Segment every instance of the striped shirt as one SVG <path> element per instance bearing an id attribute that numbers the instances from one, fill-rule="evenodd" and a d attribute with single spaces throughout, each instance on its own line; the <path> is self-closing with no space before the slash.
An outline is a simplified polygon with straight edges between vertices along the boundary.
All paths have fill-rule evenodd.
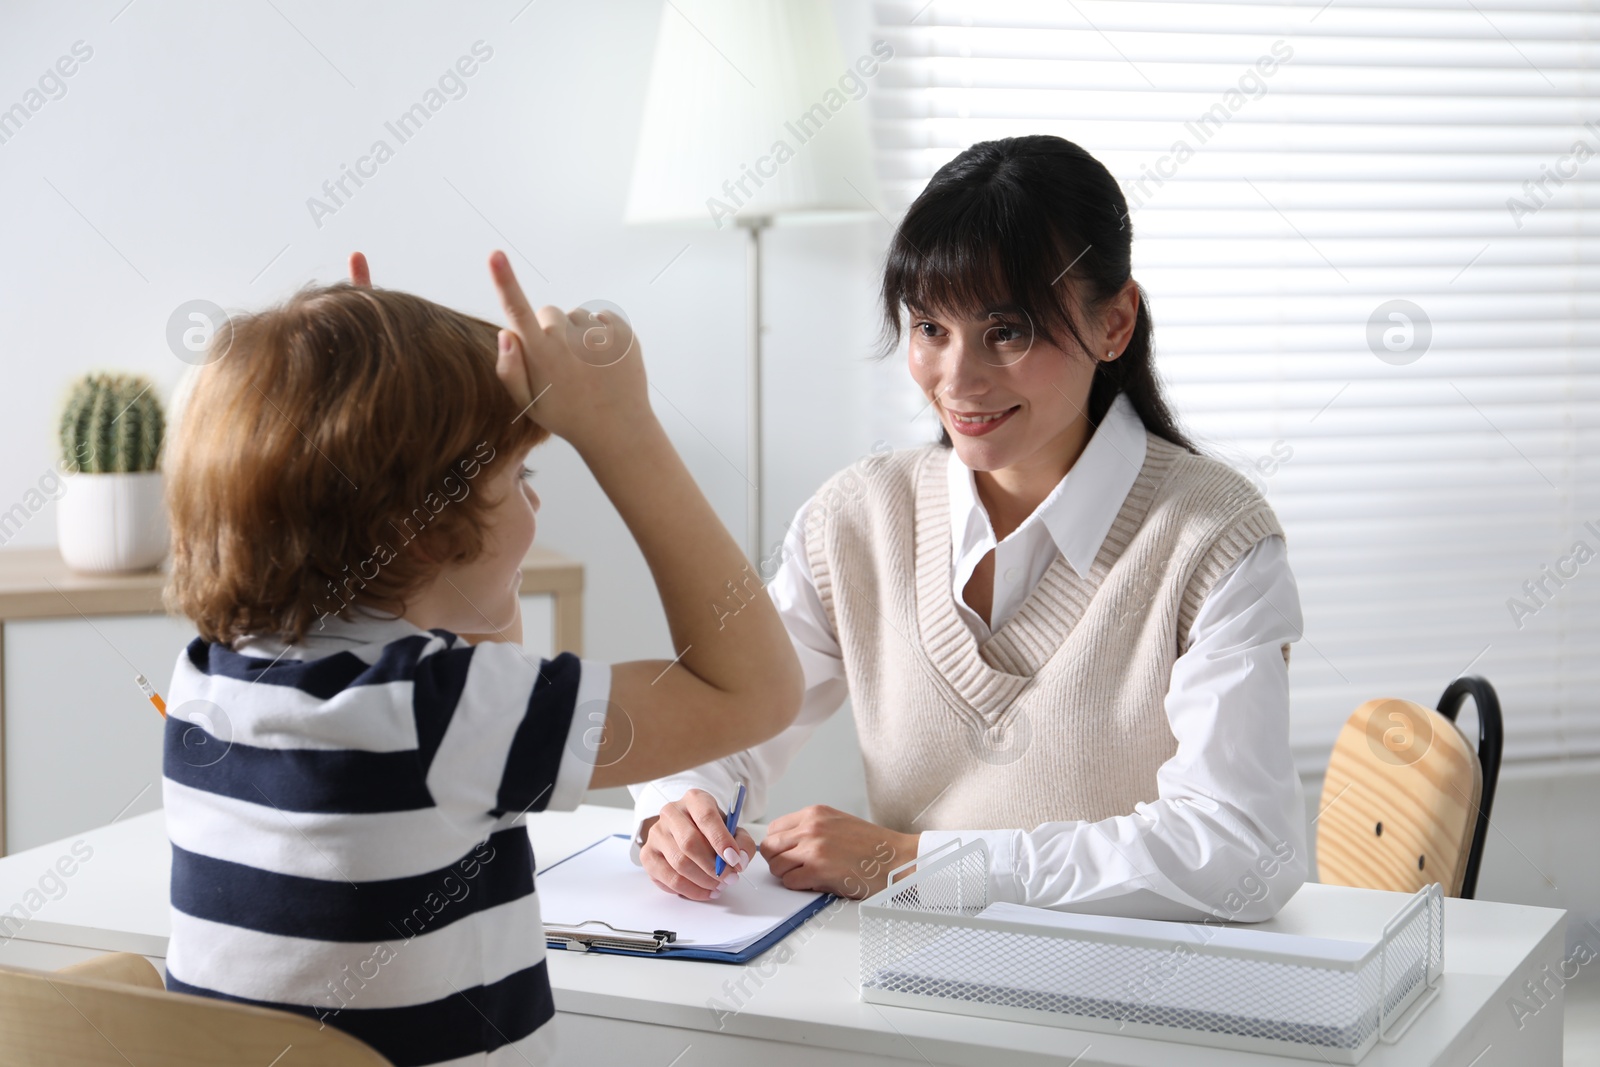
<path id="1" fill-rule="evenodd" d="M 294 646 L 251 640 L 234 649 L 197 639 L 179 656 L 170 692 L 162 785 L 172 860 L 168 989 L 307 1014 L 362 1039 L 397 1065 L 547 1063 L 553 1051 L 547 1022 L 554 1016 L 525 812 L 575 809 L 588 785 L 595 760 L 582 746 L 605 721 L 611 669 L 566 653 L 543 662 L 506 643 L 469 644 L 445 630 L 425 631 L 401 619 L 363 616 L 354 621 L 332 619 Z"/>

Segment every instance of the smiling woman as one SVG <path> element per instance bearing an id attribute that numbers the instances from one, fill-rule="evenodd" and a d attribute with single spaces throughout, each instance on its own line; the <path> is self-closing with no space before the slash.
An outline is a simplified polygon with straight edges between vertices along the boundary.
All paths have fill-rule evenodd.
<path id="1" fill-rule="evenodd" d="M 805 668 L 807 695 L 795 725 L 768 743 L 635 790 L 640 862 L 664 890 L 708 900 L 721 890 L 707 838 L 736 782 L 749 783 L 746 810 L 759 820 L 769 786 L 820 722 L 850 696 L 865 766 L 871 821 L 818 805 L 773 818 L 760 850 L 786 886 L 862 896 L 883 887 L 890 868 L 958 837 L 988 843 L 990 900 L 1153 918 L 1258 921 L 1274 914 L 1307 877 L 1304 800 L 1288 747 L 1287 652 L 1301 630 L 1298 597 L 1273 509 L 1242 474 L 1197 450 L 1176 425 L 1153 365 L 1151 313 L 1130 271 L 1132 235 L 1124 196 L 1106 169 L 1079 146 L 1050 135 L 977 143 L 939 170 L 907 212 L 888 248 L 881 294 L 886 351 L 905 337 L 908 371 L 940 418 L 940 442 L 887 454 L 864 470 L 836 474 L 799 512 L 770 592 Z M 1265 891 L 1243 904 L 1229 896 L 1244 877 L 1262 880 Z M 844 476 L 863 483 L 850 495 L 836 492 Z"/>
<path id="2" fill-rule="evenodd" d="M 1131 231 L 1122 194 L 1111 175 L 1080 146 L 1052 136 L 977 144 L 941 169 L 901 222 L 887 254 L 880 296 L 885 353 L 901 342 L 903 308 L 911 311 L 913 375 L 932 398 L 954 382 L 927 388 L 950 325 L 937 317 L 958 316 L 984 366 L 1014 367 L 1018 375 L 1033 374 L 1043 389 L 1026 390 L 1037 401 L 1050 402 L 1049 375 L 1059 372 L 1063 359 L 1085 380 L 1093 372 L 1085 414 L 1090 427 L 1097 426 L 1118 394 L 1125 391 L 1143 423 L 1162 438 L 1191 452 L 1196 450 L 1178 428 L 1163 397 L 1153 369 L 1151 316 L 1144 291 L 1130 276 Z M 1098 339 L 1085 336 L 1085 319 L 1105 319 Z M 1052 358 L 1025 360 L 1037 344 Z M 1059 428 L 1075 421 L 1060 415 L 1051 422 Z M 1056 397 L 1065 406 L 1076 391 Z M 943 445 L 952 443 L 941 427 Z"/>

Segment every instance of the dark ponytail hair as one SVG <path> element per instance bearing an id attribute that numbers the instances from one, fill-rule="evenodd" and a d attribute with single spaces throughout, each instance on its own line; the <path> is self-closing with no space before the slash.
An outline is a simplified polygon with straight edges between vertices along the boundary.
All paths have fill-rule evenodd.
<path id="1" fill-rule="evenodd" d="M 1130 277 L 1132 227 L 1124 195 L 1106 168 L 1079 145 L 1050 134 L 977 142 L 940 168 L 910 207 L 887 249 L 881 296 L 883 356 L 899 347 L 902 305 L 980 315 L 989 308 L 1020 306 L 1031 320 L 1035 339 L 1071 351 L 1066 336 L 1088 351 L 1071 310 L 1069 291 L 1093 314 L 1119 292 Z M 1153 366 L 1152 324 L 1145 293 L 1140 286 L 1136 325 L 1128 345 L 1117 360 L 1097 362 L 1086 413 L 1090 425 L 1097 428 L 1119 392 L 1125 392 L 1148 431 L 1195 454 L 1200 452 L 1176 424 Z M 941 427 L 941 444 L 952 443 Z"/>

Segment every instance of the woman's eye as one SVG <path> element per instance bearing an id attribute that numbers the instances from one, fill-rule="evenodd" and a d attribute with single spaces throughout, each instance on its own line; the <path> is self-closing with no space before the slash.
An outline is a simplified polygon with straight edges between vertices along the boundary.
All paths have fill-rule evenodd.
<path id="1" fill-rule="evenodd" d="M 1024 336 L 1023 331 L 1014 326 L 1002 324 L 991 329 L 991 338 L 998 343 L 1010 343 L 1020 340 Z"/>
<path id="2" fill-rule="evenodd" d="M 531 481 L 536 472 L 535 470 L 525 466 L 521 468 L 520 477 L 526 481 Z"/>
<path id="3" fill-rule="evenodd" d="M 921 333 L 923 337 L 931 337 L 936 336 L 937 326 L 928 322 L 920 322 L 915 326 Z"/>

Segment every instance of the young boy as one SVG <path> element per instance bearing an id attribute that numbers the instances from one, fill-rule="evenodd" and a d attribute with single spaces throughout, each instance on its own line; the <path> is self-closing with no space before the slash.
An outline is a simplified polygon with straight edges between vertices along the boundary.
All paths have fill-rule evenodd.
<path id="1" fill-rule="evenodd" d="M 734 582 L 761 592 L 741 552 L 700 493 L 650 408 L 638 344 L 625 323 L 530 309 L 503 253 L 489 260 L 510 331 L 399 292 L 348 284 L 302 290 L 282 306 L 234 320 L 216 335 L 167 463 L 174 550 L 169 600 L 201 634 L 179 658 L 169 700 L 163 801 L 173 850 L 168 988 L 301 1012 L 360 1037 L 397 1065 L 545 1063 L 553 1012 L 525 813 L 575 808 L 586 789 L 644 781 L 738 751 L 776 734 L 794 719 L 801 691 L 800 667 L 771 603 L 761 594 L 729 621 L 710 608 Z M 519 567 L 533 539 L 538 498 L 524 480 L 523 455 L 551 432 L 566 438 L 583 458 L 643 549 L 666 613 L 677 658 L 606 665 L 564 654 L 539 662 L 520 649 Z M 735 881 L 748 860 L 728 833 L 705 830 Z"/>

